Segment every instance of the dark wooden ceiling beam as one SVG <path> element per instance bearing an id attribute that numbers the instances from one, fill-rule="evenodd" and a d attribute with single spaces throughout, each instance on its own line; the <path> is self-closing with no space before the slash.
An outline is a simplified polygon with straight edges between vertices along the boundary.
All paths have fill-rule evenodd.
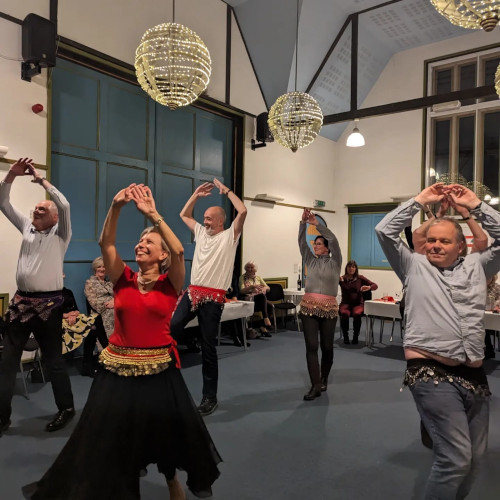
<path id="1" fill-rule="evenodd" d="M 411 111 L 430 107 L 436 104 L 458 100 L 464 100 L 497 96 L 494 84 L 475 88 L 451 92 L 446 94 L 436 95 L 402 101 L 350 111 L 324 116 L 323 125 L 338 123 L 359 119 L 403 112 Z"/>

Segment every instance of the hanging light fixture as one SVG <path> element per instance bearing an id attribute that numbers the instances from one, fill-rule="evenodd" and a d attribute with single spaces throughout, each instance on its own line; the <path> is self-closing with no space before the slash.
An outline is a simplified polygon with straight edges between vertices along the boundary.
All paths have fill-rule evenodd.
<path id="1" fill-rule="evenodd" d="M 277 142 L 295 152 L 300 148 L 306 147 L 315 139 L 321 128 L 323 123 L 323 114 L 318 104 L 314 98 L 307 93 L 297 92 L 298 39 L 299 1 L 297 0 L 296 43 L 295 72 L 295 91 L 283 95 L 279 97 L 270 109 L 268 116 L 268 125 L 271 133 Z"/>
<path id="2" fill-rule="evenodd" d="M 487 32 L 491 31 L 498 25 L 500 10 L 500 0 L 431 0 L 431 2 L 438 12 L 449 20 L 453 24 L 464 28 L 475 29 L 483 29 Z"/>
<path id="3" fill-rule="evenodd" d="M 161 24 L 147 30 L 144 34 L 136 51 L 135 66 L 137 79 L 142 89 L 156 101 L 173 109 L 191 104 L 207 88 L 211 73 L 211 61 L 208 49 L 199 36 L 192 30 L 182 25 L 175 23 L 175 0 L 173 0 L 173 22 Z"/>
<path id="4" fill-rule="evenodd" d="M 346 146 L 351 147 L 360 147 L 365 145 L 365 140 L 363 136 L 360 132 L 357 125 L 358 125 L 359 120 L 355 118 L 354 123 L 354 128 L 352 132 L 348 137 L 346 142 Z"/>

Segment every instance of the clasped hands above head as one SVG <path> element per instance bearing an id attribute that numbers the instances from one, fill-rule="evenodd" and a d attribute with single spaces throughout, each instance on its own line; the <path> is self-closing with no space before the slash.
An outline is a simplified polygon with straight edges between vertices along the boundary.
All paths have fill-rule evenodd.
<path id="1" fill-rule="evenodd" d="M 474 192 L 464 186 L 457 184 L 444 185 L 443 183 L 436 183 L 424 189 L 420 194 L 415 197 L 415 200 L 422 205 L 441 202 L 448 203 L 452 206 L 458 206 L 466 208 L 470 210 L 480 204 L 480 201 Z"/>

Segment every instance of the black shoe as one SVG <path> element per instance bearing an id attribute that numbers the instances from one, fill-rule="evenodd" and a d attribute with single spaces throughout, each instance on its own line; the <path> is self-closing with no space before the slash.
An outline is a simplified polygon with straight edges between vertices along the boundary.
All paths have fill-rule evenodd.
<path id="1" fill-rule="evenodd" d="M 433 449 L 433 443 L 432 439 L 428 433 L 428 432 L 425 426 L 421 420 L 420 422 L 421 442 L 425 447 L 429 449 Z"/>
<path id="2" fill-rule="evenodd" d="M 46 432 L 51 432 L 56 431 L 65 427 L 71 419 L 75 416 L 75 412 L 74 408 L 71 408 L 59 411 L 55 417 L 46 427 Z"/>
<path id="3" fill-rule="evenodd" d="M 211 414 L 215 411 L 218 406 L 218 403 L 216 398 L 210 398 L 203 396 L 202 400 L 199 406 L 198 407 L 198 412 L 203 416 L 207 416 Z"/>
<path id="4" fill-rule="evenodd" d="M 321 391 L 320 387 L 312 386 L 308 393 L 303 396 L 303 398 L 305 401 L 309 401 L 313 400 L 318 397 L 321 396 Z"/>
<path id="5" fill-rule="evenodd" d="M 344 336 L 343 342 L 345 343 L 343 344 L 350 344 L 349 338 L 348 336 Z"/>
<path id="6" fill-rule="evenodd" d="M 322 377 L 321 380 L 321 387 L 320 385 L 321 392 L 323 392 L 327 391 L 328 378 L 326 377 Z"/>
<path id="7" fill-rule="evenodd" d="M 233 345 L 237 347 L 242 347 L 243 345 L 242 341 L 237 337 L 234 337 L 233 340 Z"/>
<path id="8" fill-rule="evenodd" d="M 352 344 L 354 345 L 358 344 L 358 335 L 354 335 L 353 337 Z"/>
<path id="9" fill-rule="evenodd" d="M 0 419 L 0 438 L 3 434 L 3 432 L 4 432 L 10 427 L 11 423 L 10 419 L 6 421 L 4 421 Z"/>

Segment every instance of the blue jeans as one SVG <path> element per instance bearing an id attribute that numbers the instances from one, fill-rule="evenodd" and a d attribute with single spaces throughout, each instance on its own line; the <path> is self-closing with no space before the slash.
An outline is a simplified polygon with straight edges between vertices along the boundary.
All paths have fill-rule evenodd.
<path id="1" fill-rule="evenodd" d="M 472 391 L 466 389 L 456 382 L 440 382 L 436 385 L 432 379 L 427 381 L 418 380 L 410 389 L 422 420 L 433 441 L 434 462 L 426 484 L 425 500 L 457 500 L 464 499 L 470 491 L 481 461 L 487 449 L 489 418 L 489 398 L 477 395 Z"/>
<path id="2" fill-rule="evenodd" d="M 210 302 L 200 303 L 194 313 L 191 309 L 191 301 L 187 292 L 183 296 L 178 304 L 170 323 L 172 337 L 177 340 L 182 336 L 182 332 L 187 323 L 197 316 L 198 318 L 201 341 L 202 361 L 203 388 L 202 395 L 211 399 L 216 399 L 218 383 L 218 362 L 216 345 L 217 343 L 218 330 L 223 309 L 223 304 L 215 302 Z"/>

